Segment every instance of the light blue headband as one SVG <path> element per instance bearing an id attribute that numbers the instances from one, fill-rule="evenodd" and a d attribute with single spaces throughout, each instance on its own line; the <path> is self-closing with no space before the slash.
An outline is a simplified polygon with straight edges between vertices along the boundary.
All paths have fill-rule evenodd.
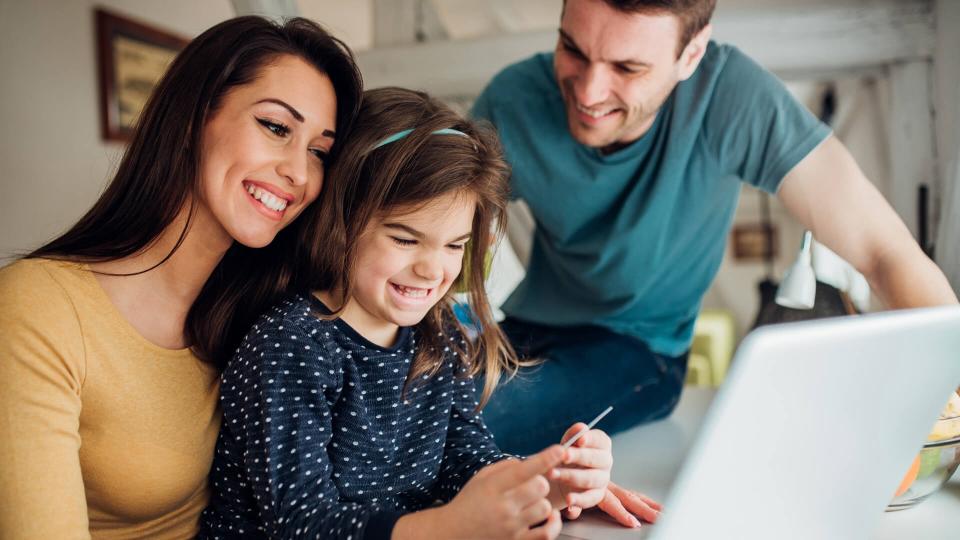
<path id="1" fill-rule="evenodd" d="M 403 138 L 413 132 L 413 129 L 406 129 L 393 134 L 382 140 L 371 149 L 374 150 Z M 465 137 L 469 139 L 469 136 L 461 131 L 450 128 L 437 129 L 430 134 L 435 135 L 456 135 Z"/>

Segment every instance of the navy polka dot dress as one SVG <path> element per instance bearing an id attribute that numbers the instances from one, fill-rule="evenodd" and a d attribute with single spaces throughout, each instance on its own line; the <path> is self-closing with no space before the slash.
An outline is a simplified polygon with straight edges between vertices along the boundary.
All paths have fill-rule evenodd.
<path id="1" fill-rule="evenodd" d="M 201 538 L 389 538 L 397 518 L 440 501 L 449 501 L 481 467 L 504 458 L 475 410 L 474 383 L 464 373 L 457 354 L 449 350 L 439 374 L 404 385 L 416 350 L 416 330 L 402 328 L 395 347 L 386 349 L 370 343 L 341 320 L 324 321 L 313 314 L 330 312 L 313 296 L 295 296 L 264 315 L 250 331 L 222 376 L 221 393 L 223 421 L 211 476 L 211 502 L 201 518 Z"/>

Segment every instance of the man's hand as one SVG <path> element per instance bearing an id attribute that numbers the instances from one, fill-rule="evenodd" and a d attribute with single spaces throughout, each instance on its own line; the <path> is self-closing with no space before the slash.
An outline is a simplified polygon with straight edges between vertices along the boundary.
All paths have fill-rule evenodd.
<path id="1" fill-rule="evenodd" d="M 656 521 L 662 508 L 659 503 L 640 493 L 623 488 L 610 481 L 606 493 L 597 507 L 626 527 L 637 528 L 641 526 L 641 520 L 651 523 Z M 566 519 L 577 519 L 583 510 L 579 507 L 571 506 L 564 511 Z"/>

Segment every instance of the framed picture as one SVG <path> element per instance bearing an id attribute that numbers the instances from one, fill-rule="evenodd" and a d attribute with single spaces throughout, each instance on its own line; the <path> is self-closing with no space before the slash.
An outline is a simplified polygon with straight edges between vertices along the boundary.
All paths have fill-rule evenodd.
<path id="1" fill-rule="evenodd" d="M 135 125 L 141 111 L 157 83 L 179 51 L 185 47 L 189 40 L 99 8 L 95 10 L 100 84 L 102 136 L 105 140 L 126 142 L 130 140 Z"/>
<path id="2" fill-rule="evenodd" d="M 772 225 L 767 225 L 760 223 L 735 224 L 732 230 L 733 255 L 736 261 L 763 261 L 776 258 L 778 252 L 777 229 Z"/>

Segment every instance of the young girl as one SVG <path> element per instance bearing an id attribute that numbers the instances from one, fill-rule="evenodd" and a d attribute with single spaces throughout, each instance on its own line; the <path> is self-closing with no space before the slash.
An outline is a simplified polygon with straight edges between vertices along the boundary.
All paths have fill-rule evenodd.
<path id="1" fill-rule="evenodd" d="M 500 453 L 478 414 L 471 376 L 485 373 L 484 403 L 503 370 L 513 371 L 517 361 L 491 315 L 483 286 L 483 262 L 497 222 L 502 226 L 507 195 L 507 170 L 492 134 L 466 121 L 424 94 L 393 88 L 367 92 L 356 124 L 316 208 L 307 214 L 314 236 L 302 239 L 298 283 L 311 292 L 294 296 L 263 316 L 249 333 L 222 377 L 223 424 L 212 474 L 213 496 L 202 522 L 208 537 L 411 538 L 551 538 L 560 532 L 559 508 L 595 506 L 604 495 L 612 462 L 609 437 L 597 430 L 586 433 L 576 448 L 552 447 L 521 462 Z M 452 311 L 451 292 L 468 289 L 478 337 L 466 341 Z M 566 436 L 586 427 L 579 423 Z"/>

